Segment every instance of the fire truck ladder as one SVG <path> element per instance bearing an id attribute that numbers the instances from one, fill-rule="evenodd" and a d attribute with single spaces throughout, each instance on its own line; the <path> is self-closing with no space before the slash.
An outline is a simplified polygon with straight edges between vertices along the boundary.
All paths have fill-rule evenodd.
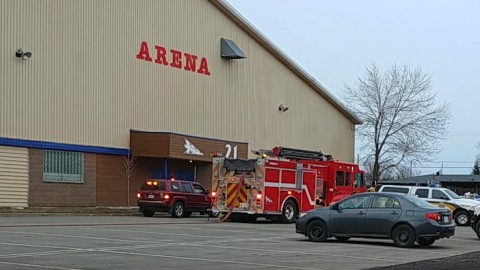
<path id="1" fill-rule="evenodd" d="M 333 159 L 332 155 L 328 155 L 324 154 L 320 151 L 314 151 L 298 149 L 281 147 L 276 147 L 274 150 L 274 154 L 279 157 L 290 158 L 288 159 L 309 160 L 315 160 L 322 161 L 331 160 Z"/>

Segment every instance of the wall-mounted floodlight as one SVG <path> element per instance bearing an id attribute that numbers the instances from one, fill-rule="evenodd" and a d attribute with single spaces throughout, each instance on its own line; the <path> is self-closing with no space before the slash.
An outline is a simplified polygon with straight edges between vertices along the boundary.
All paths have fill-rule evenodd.
<path id="1" fill-rule="evenodd" d="M 278 108 L 280 112 L 285 112 L 289 110 L 289 107 L 287 107 L 282 104 L 280 104 L 279 108 Z"/>
<path id="2" fill-rule="evenodd" d="M 27 60 L 32 57 L 32 53 L 30 52 L 24 52 L 21 48 L 16 51 L 15 56 L 22 59 L 23 60 Z"/>
<path id="3" fill-rule="evenodd" d="M 226 38 L 221 38 L 221 57 L 227 59 L 241 59 L 246 58 L 245 54 L 241 51 L 239 47 L 231 40 L 225 39 Z"/>

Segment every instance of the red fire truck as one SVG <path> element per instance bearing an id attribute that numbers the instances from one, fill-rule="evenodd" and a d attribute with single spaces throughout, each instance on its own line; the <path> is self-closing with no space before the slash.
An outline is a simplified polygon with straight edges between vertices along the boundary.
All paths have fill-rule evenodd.
<path id="1" fill-rule="evenodd" d="M 335 160 L 329 155 L 325 155 L 320 151 L 312 151 L 281 147 L 276 147 L 272 150 L 262 150 L 255 152 L 261 156 L 256 159 L 228 159 L 224 157 L 214 157 L 213 161 L 212 184 L 212 210 L 227 215 L 233 220 L 247 220 L 252 221 L 259 217 L 265 217 L 269 219 L 279 219 L 286 223 L 293 223 L 300 214 L 318 207 L 326 206 L 345 197 L 358 192 L 366 192 L 364 173 L 357 164 Z"/>

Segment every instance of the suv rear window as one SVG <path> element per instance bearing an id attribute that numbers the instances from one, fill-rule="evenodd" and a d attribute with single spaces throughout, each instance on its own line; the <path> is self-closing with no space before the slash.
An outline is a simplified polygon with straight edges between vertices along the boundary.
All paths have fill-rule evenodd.
<path id="1" fill-rule="evenodd" d="M 143 183 L 141 189 L 144 190 L 159 190 L 164 191 L 166 190 L 166 186 L 165 182 L 161 181 L 147 181 Z"/>
<path id="2" fill-rule="evenodd" d="M 417 189 L 415 193 L 415 195 L 416 195 L 421 198 L 428 198 L 429 189 Z"/>
<path id="3" fill-rule="evenodd" d="M 384 187 L 382 190 L 382 192 L 390 192 L 399 193 L 408 194 L 409 190 L 408 188 L 396 187 Z"/>

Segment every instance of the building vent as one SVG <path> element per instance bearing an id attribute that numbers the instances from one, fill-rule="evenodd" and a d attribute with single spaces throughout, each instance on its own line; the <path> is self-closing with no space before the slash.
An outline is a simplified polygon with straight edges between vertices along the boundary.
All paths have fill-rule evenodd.
<path id="1" fill-rule="evenodd" d="M 221 38 L 221 57 L 227 59 L 242 59 L 247 57 L 245 55 L 232 40 L 224 39 L 226 38 Z"/>

